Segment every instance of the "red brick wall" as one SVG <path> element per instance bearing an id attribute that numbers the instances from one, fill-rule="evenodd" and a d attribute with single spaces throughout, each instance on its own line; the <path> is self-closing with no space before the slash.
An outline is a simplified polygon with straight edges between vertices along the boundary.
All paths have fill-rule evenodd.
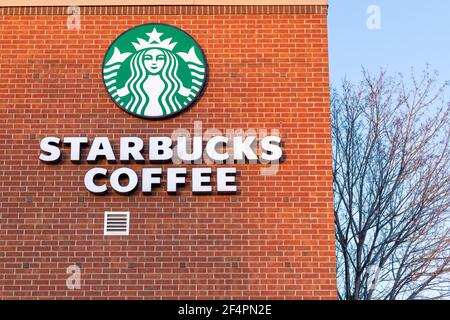
<path id="1" fill-rule="evenodd" d="M 82 8 L 81 30 L 66 29 L 66 8 L 2 8 L 0 19 L 0 298 L 223 298 L 332 299 L 336 298 L 332 191 L 327 38 L 327 10 L 325 6 L 293 7 L 148 7 Z M 129 197 L 111 192 L 103 197 L 90 194 L 83 185 L 84 173 L 93 166 L 84 162 L 78 166 L 67 160 L 57 166 L 39 162 L 39 140 L 46 136 L 107 136 L 116 142 L 120 136 L 139 136 L 170 135 L 174 128 L 192 128 L 195 120 L 203 121 L 203 129 L 252 128 L 279 129 L 286 157 L 276 176 L 260 176 L 260 165 L 238 165 L 239 194 L 233 195 L 193 196 L 189 188 L 176 195 L 168 195 L 162 187 L 153 196 L 145 196 L 139 190 Z M 160 22 L 174 25 L 190 33 L 204 49 L 209 65 L 209 81 L 203 97 L 189 111 L 168 120 L 154 122 L 133 117 L 116 107 L 104 89 L 101 78 L 102 58 L 110 43 L 121 33 L 131 27 L 148 22 Z M 110 210 L 131 210 L 131 234 L 127 237 L 103 237 L 103 213 Z M 77 263 L 81 268 L 81 290 L 68 290 L 66 267 Z M 99 163 L 110 169 L 123 166 Z M 137 171 L 145 165 L 131 164 Z"/>

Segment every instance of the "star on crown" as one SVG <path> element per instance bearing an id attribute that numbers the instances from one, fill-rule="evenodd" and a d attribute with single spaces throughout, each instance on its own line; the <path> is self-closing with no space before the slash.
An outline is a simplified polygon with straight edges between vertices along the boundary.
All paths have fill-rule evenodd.
<path id="1" fill-rule="evenodd" d="M 168 38 L 162 41 L 161 40 L 160 38 L 163 33 L 158 33 L 155 27 L 151 33 L 146 33 L 146 35 L 150 37 L 147 41 L 140 38 L 137 38 L 138 43 L 132 42 L 132 44 L 136 50 L 140 50 L 150 48 L 161 48 L 166 49 L 172 51 L 175 46 L 178 42 L 172 42 L 171 44 L 172 38 Z"/>

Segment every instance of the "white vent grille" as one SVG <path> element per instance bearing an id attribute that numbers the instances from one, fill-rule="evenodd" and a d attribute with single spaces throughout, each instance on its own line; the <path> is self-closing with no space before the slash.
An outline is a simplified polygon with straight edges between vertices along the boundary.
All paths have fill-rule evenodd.
<path id="1" fill-rule="evenodd" d="M 105 212 L 104 221 L 104 235 L 129 235 L 130 213 L 128 212 Z"/>

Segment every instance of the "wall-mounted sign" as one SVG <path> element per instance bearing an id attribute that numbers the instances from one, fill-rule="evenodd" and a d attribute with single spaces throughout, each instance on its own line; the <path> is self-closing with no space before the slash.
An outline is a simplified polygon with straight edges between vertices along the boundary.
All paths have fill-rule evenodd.
<path id="1" fill-rule="evenodd" d="M 103 78 L 106 89 L 114 102 L 125 111 L 135 116 L 151 119 L 160 119 L 175 115 L 185 110 L 195 102 L 201 94 L 206 82 L 207 70 L 207 65 L 202 49 L 192 37 L 183 31 L 173 26 L 162 24 L 146 24 L 132 28 L 120 35 L 110 46 L 105 55 L 103 65 Z"/>
<path id="2" fill-rule="evenodd" d="M 107 137 L 96 137 L 90 141 L 88 137 L 44 137 L 40 143 L 41 152 L 39 159 L 44 162 L 51 164 L 57 164 L 65 157 L 61 147 L 69 147 L 68 156 L 73 163 L 79 164 L 84 162 L 94 164 L 103 159 L 112 164 L 119 162 L 126 164 L 133 162 L 143 164 L 174 163 L 180 161 L 184 164 L 193 164 L 201 166 L 192 168 L 189 173 L 187 167 L 169 167 L 164 170 L 160 167 L 143 167 L 139 175 L 134 169 L 126 167 L 120 167 L 111 171 L 102 167 L 94 167 L 87 171 L 84 178 L 85 188 L 94 194 L 102 195 L 108 192 L 108 185 L 104 178 L 109 178 L 109 184 L 116 193 L 127 195 L 136 190 L 140 184 L 143 194 L 151 194 L 154 188 L 161 185 L 163 175 L 167 185 L 165 190 L 169 193 L 176 193 L 178 189 L 185 186 L 187 174 L 191 175 L 191 192 L 196 193 L 209 193 L 213 191 L 220 193 L 237 192 L 236 175 L 237 171 L 235 167 L 217 167 L 213 170 L 209 167 L 203 166 L 208 164 L 247 163 L 278 163 L 282 157 L 281 139 L 277 136 L 265 136 L 259 143 L 255 136 L 236 136 L 231 138 L 224 136 L 214 136 L 206 140 L 201 136 L 194 136 L 190 141 L 184 136 L 180 136 L 174 141 L 169 137 L 151 137 L 145 140 L 139 137 L 120 137 L 118 153 Z M 82 159 L 82 148 L 88 148 L 87 156 Z M 215 175 L 215 186 L 212 185 L 211 175 Z M 144 152 L 145 143 L 148 145 L 148 152 Z M 121 183 L 124 177 L 127 181 L 126 185 Z M 139 177 L 143 180 L 139 184 Z"/>
<path id="3" fill-rule="evenodd" d="M 40 143 L 41 153 L 39 157 L 41 161 L 52 164 L 59 163 L 65 153 L 61 149 L 65 146 L 70 148 L 70 160 L 78 165 L 84 161 L 92 164 L 103 158 L 110 164 L 118 162 L 123 163 L 133 162 L 142 164 L 169 163 L 177 164 L 178 159 L 184 164 L 202 165 L 202 167 L 193 167 L 189 173 L 187 168 L 178 166 L 169 168 L 155 167 L 143 167 L 139 173 L 129 167 L 120 167 L 113 170 L 101 167 L 93 167 L 85 173 L 84 182 L 86 189 L 95 194 L 105 194 L 110 188 L 120 194 L 128 194 L 136 190 L 140 185 L 143 193 L 150 193 L 164 180 L 167 184 L 166 189 L 168 193 L 176 193 L 177 189 L 186 185 L 186 175 L 191 175 L 191 189 L 193 193 L 208 193 L 214 191 L 219 192 L 237 192 L 236 167 L 203 167 L 206 164 L 263 163 L 278 163 L 282 156 L 281 141 L 278 136 L 263 136 L 259 142 L 255 136 L 227 136 L 217 135 L 207 138 L 195 136 L 191 139 L 180 135 L 176 140 L 171 137 L 151 137 L 144 139 L 137 137 L 120 137 L 119 155 L 116 154 L 108 137 L 96 137 L 90 141 L 88 137 L 67 137 L 61 138 L 53 136 L 43 138 Z M 115 103 L 125 111 L 134 116 L 151 119 L 159 119 L 169 117 L 181 112 L 193 104 L 202 92 L 206 81 L 207 69 L 206 61 L 201 49 L 194 39 L 183 31 L 173 26 L 162 24 L 144 24 L 126 31 L 112 43 L 106 53 L 103 63 L 103 78 L 106 89 Z M 86 159 L 81 158 L 83 148 L 89 149 Z M 149 152 L 144 152 L 144 147 L 147 143 Z"/>

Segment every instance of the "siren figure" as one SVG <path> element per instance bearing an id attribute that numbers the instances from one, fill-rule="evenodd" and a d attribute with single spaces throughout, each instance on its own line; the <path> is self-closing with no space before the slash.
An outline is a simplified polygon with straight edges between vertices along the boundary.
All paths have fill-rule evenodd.
<path id="1" fill-rule="evenodd" d="M 174 54 L 168 50 L 160 48 L 151 48 L 153 49 L 143 50 L 137 52 L 131 56 L 130 63 L 131 76 L 128 80 L 123 88 L 117 91 L 120 96 L 125 96 L 131 93 L 130 99 L 125 107 L 129 111 L 147 116 L 163 116 L 181 110 L 182 106 L 179 100 L 179 95 L 188 96 L 190 92 L 183 84 L 177 74 L 179 66 L 178 58 Z"/>

